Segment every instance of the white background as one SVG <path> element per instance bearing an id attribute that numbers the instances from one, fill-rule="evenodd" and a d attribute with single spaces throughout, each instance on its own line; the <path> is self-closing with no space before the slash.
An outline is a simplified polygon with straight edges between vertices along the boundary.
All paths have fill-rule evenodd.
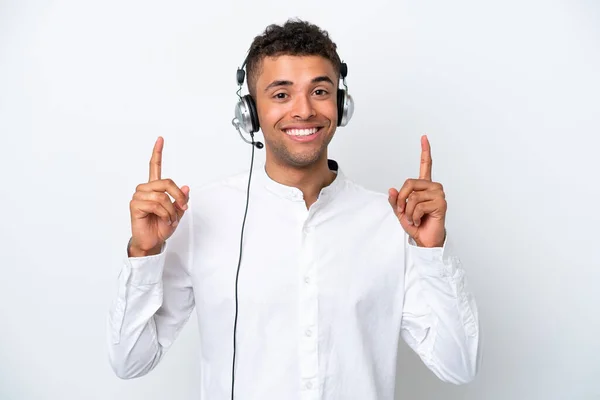
<path id="1" fill-rule="evenodd" d="M 137 184 L 147 180 L 149 156 L 157 135 L 166 137 L 163 174 L 181 185 L 209 181 L 248 168 L 251 150 L 230 126 L 236 95 L 234 76 L 252 39 L 268 24 L 299 16 L 328 29 L 349 67 L 348 85 L 356 101 L 356 114 L 348 127 L 339 129 L 329 151 L 349 176 L 369 188 L 384 191 L 419 173 L 419 135 L 428 133 L 432 146 L 434 179 L 444 183 L 449 204 L 448 229 L 459 249 L 479 307 L 484 335 L 484 361 L 476 381 L 459 387 L 439 382 L 404 345 L 401 349 L 398 378 L 399 399 L 491 400 L 510 399 L 600 399 L 600 289 L 599 145 L 600 127 L 600 4 L 596 1 L 356 1 L 195 1 L 5 1 L 0 1 L 0 166 L 1 174 L 0 399 L 44 399 L 197 399 L 198 377 L 196 319 L 192 319 L 162 363 L 147 377 L 123 382 L 112 373 L 106 357 L 105 322 L 129 232 L 128 203 Z"/>

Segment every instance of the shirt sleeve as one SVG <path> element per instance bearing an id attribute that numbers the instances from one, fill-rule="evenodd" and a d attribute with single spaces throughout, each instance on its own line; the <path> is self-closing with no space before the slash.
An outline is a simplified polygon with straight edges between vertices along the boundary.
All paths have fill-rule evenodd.
<path id="1" fill-rule="evenodd" d="M 427 367 L 441 380 L 455 384 L 467 383 L 473 380 L 478 371 L 480 360 L 480 332 L 478 312 L 475 300 L 469 290 L 463 267 L 458 257 L 454 255 L 447 237 L 443 247 L 431 248 L 418 247 L 410 237 L 406 236 L 406 259 L 404 305 L 402 316 L 401 333 L 402 338 L 418 355 Z"/>
<path id="2" fill-rule="evenodd" d="M 191 278 L 189 270 L 192 262 L 191 207 L 189 207 L 176 231 L 163 246 L 159 254 L 145 257 L 129 257 L 125 248 L 122 265 L 117 281 L 117 293 L 110 307 L 108 317 L 108 352 L 110 364 L 116 375 L 124 380 L 143 376 L 155 368 L 187 322 L 195 305 Z"/>

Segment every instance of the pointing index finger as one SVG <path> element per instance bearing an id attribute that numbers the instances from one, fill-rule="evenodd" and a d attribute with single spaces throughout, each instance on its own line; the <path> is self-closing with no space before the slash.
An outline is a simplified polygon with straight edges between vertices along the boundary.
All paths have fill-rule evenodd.
<path id="1" fill-rule="evenodd" d="M 162 151 L 164 146 L 164 139 L 160 136 L 155 143 L 149 167 L 150 167 L 149 176 L 149 182 L 162 179 L 161 178 L 162 155 Z"/>
<path id="2" fill-rule="evenodd" d="M 430 144 L 426 135 L 421 136 L 421 146 L 422 152 L 421 150 L 420 169 L 419 178 L 431 181 L 432 177 L 432 164 L 431 151 Z"/>

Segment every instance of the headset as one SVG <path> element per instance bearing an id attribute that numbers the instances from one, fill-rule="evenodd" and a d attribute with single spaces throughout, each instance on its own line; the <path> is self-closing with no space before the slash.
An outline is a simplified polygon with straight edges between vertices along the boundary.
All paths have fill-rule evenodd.
<path id="1" fill-rule="evenodd" d="M 236 80 L 239 87 L 238 92 L 239 100 L 235 107 L 234 114 L 235 116 L 232 123 L 244 141 L 260 149 L 263 148 L 263 143 L 254 141 L 254 134 L 260 129 L 260 125 L 255 101 L 250 94 L 242 96 L 240 96 L 241 89 L 244 82 L 246 73 L 244 68 L 247 62 L 247 57 L 240 68 L 238 68 L 236 74 Z M 341 62 L 340 67 L 340 74 L 345 89 L 337 88 L 337 126 L 343 127 L 347 125 L 351 118 L 354 112 L 354 102 L 352 96 L 348 93 L 348 89 L 346 83 L 346 79 L 348 68 L 346 62 Z M 241 133 L 240 128 L 252 136 L 252 142 L 245 139 Z"/>
<path id="2" fill-rule="evenodd" d="M 233 350 L 232 373 L 231 400 L 234 400 L 235 369 L 236 347 L 236 336 L 238 316 L 238 288 L 239 272 L 242 259 L 243 237 L 249 202 L 250 186 L 254 160 L 254 148 L 263 149 L 263 143 L 254 140 L 254 135 L 260 128 L 259 120 L 255 102 L 251 95 L 240 96 L 246 73 L 244 69 L 247 62 L 247 56 L 241 67 L 237 69 L 236 80 L 239 87 L 237 93 L 239 100 L 235 107 L 235 116 L 232 121 L 241 138 L 247 143 L 252 144 L 252 155 L 247 187 L 245 211 L 242 224 L 240 241 L 239 254 L 235 284 L 235 312 L 233 332 Z M 352 117 L 354 110 L 354 102 L 352 97 L 348 92 L 346 82 L 346 78 L 348 70 L 346 63 L 342 62 L 340 66 L 340 74 L 345 89 L 338 88 L 337 93 L 337 126 L 346 126 Z M 242 134 L 241 129 L 251 135 L 251 141 L 247 140 Z"/>

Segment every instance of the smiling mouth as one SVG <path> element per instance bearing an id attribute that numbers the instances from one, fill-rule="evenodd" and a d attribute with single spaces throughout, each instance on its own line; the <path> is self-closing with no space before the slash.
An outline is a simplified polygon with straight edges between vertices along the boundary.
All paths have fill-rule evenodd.
<path id="1" fill-rule="evenodd" d="M 283 130 L 287 135 L 297 137 L 304 137 L 311 136 L 317 133 L 321 128 L 319 127 L 312 127 L 314 128 L 296 129 L 298 128 L 286 129 Z"/>

